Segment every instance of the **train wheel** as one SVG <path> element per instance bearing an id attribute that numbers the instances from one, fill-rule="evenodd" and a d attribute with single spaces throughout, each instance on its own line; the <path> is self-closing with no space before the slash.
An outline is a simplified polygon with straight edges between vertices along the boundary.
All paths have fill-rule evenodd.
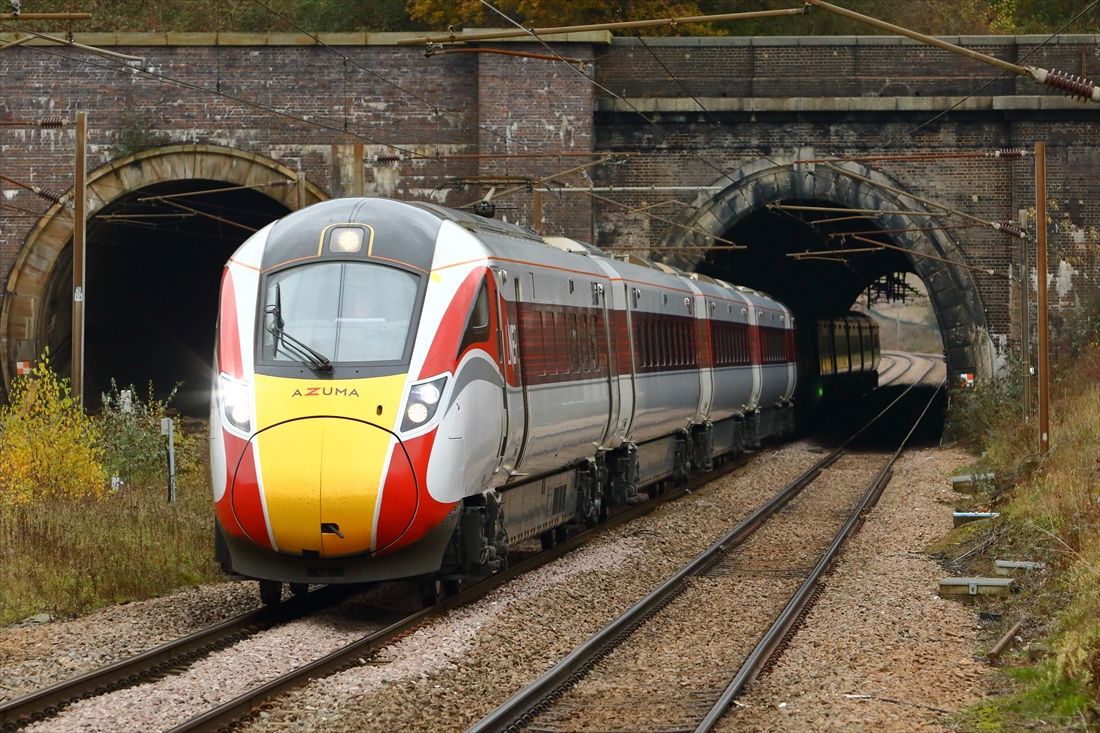
<path id="1" fill-rule="evenodd" d="M 282 582 L 271 580 L 259 580 L 259 585 L 260 597 L 263 604 L 269 606 L 277 605 L 281 602 L 282 588 Z"/>
<path id="2" fill-rule="evenodd" d="M 295 596 L 305 596 L 309 591 L 309 583 L 290 583 L 289 586 L 291 593 Z"/>

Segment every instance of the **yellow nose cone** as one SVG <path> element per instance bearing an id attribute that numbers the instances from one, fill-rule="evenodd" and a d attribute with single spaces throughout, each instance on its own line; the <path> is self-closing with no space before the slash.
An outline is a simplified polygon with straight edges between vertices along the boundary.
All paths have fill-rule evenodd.
<path id="1" fill-rule="evenodd" d="M 318 382 L 314 380 L 281 379 L 257 375 L 257 417 L 260 430 L 253 439 L 257 446 L 259 479 L 269 526 L 277 549 L 282 553 L 338 557 L 375 550 L 376 520 L 391 456 L 408 464 L 391 431 L 405 375 L 375 379 Z"/>

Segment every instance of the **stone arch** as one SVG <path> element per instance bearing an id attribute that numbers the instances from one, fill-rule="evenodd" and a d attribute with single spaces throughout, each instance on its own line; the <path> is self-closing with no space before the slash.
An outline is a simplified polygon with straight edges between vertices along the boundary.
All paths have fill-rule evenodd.
<path id="1" fill-rule="evenodd" d="M 198 179 L 222 181 L 231 186 L 266 186 L 259 190 L 292 210 L 327 199 L 327 195 L 298 172 L 269 158 L 228 147 L 204 144 L 179 144 L 149 149 L 113 161 L 88 174 L 86 211 L 89 218 L 122 195 L 155 184 L 179 180 Z M 64 204 L 55 204 L 38 220 L 26 239 L 9 276 L 0 315 L 0 361 L 5 385 L 10 384 L 16 360 L 35 360 L 44 346 L 43 306 L 53 270 L 72 241 L 73 211 Z M 70 201 L 74 192 L 70 188 L 62 200 Z"/>
<path id="2" fill-rule="evenodd" d="M 879 171 L 859 163 L 777 165 L 769 160 L 757 160 L 750 162 L 717 183 L 732 182 L 716 194 L 701 194 L 685 224 L 720 237 L 746 216 L 771 203 L 794 199 L 831 201 L 843 207 L 884 211 L 870 220 L 884 230 L 923 229 L 890 235 L 896 244 L 912 253 L 906 256 L 918 276 L 924 281 L 944 339 L 949 374 L 973 373 L 981 377 L 992 377 L 994 360 L 985 311 L 970 270 L 930 257 L 966 262 L 957 243 L 942 229 L 928 230 L 937 225 L 936 215 L 914 198 L 882 187 L 905 190 L 901 184 Z M 706 253 L 687 255 L 674 253 L 663 259 L 681 269 L 694 270 Z M 688 243 L 695 247 L 710 247 L 714 242 L 701 234 L 692 234 Z M 683 244 L 682 230 L 667 233 L 663 245 Z M 884 213 L 909 210 L 920 214 Z M 852 174 L 870 179 L 873 183 L 855 178 Z"/>

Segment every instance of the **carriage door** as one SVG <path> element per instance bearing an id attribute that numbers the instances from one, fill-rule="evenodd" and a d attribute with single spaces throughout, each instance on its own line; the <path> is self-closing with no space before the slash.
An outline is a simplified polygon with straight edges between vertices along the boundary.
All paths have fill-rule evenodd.
<path id="1" fill-rule="evenodd" d="M 519 344 L 520 304 L 520 277 L 512 278 L 507 270 L 494 268 L 497 285 L 497 313 L 499 353 L 498 363 L 505 377 L 502 394 L 506 415 L 506 427 L 499 453 L 500 469 L 494 477 L 493 485 L 498 486 L 510 479 L 519 461 L 526 434 L 527 415 L 525 401 L 523 373 Z M 515 300 L 509 300 L 506 293 L 515 292 Z"/>
<path id="2" fill-rule="evenodd" d="M 620 401 L 617 380 L 617 368 L 609 324 L 612 313 L 607 301 L 607 285 L 597 282 L 592 282 L 592 303 L 598 310 L 602 322 L 599 329 L 593 329 L 593 357 L 598 363 L 606 359 L 604 366 L 608 392 L 608 422 L 600 445 L 601 449 L 610 449 L 616 447 L 613 440 L 619 420 Z"/>

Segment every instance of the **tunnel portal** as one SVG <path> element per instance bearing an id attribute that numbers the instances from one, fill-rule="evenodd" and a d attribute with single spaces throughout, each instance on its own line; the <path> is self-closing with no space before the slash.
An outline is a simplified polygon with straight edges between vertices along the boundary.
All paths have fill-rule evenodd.
<path id="1" fill-rule="evenodd" d="M 289 212 L 287 206 L 255 189 L 232 187 L 220 181 L 190 179 L 156 184 L 125 194 L 104 207 L 87 224 L 84 403 L 94 409 L 113 380 L 120 389 L 133 385 L 143 399 L 151 383 L 155 397 L 162 399 L 178 386 L 172 405 L 185 414 L 202 415 L 207 411 L 220 273 L 228 257 L 254 231 Z M 70 372 L 72 249 L 68 248 L 51 278 L 46 303 L 46 339 L 58 369 Z"/>
<path id="2" fill-rule="evenodd" d="M 853 162 L 819 165 L 795 161 L 785 164 L 761 158 L 723 176 L 721 190 L 702 192 L 682 224 L 693 233 L 685 239 L 682 228 L 668 234 L 660 249 L 670 253 L 662 257 L 668 264 L 761 290 L 789 304 L 799 319 L 831 317 L 848 311 L 862 292 L 891 291 L 915 273 L 926 292 L 940 332 L 949 375 L 992 376 L 993 348 L 978 290 L 961 249 L 919 199 L 906 194 L 900 183 L 865 165 Z M 799 158 L 814 159 L 813 149 L 803 149 Z M 731 248 L 724 240 L 743 246 Z"/>
<path id="3" fill-rule="evenodd" d="M 113 161 L 89 173 L 86 198 L 85 405 L 94 410 L 113 379 L 121 389 L 133 384 L 143 398 L 151 381 L 157 398 L 164 398 L 177 384 L 181 385 L 172 405 L 188 415 L 206 414 L 220 273 L 228 257 L 251 233 L 288 212 L 327 199 L 327 195 L 296 171 L 263 156 L 232 148 L 206 144 L 180 144 L 146 150 Z M 41 217 L 24 242 L 7 284 L 0 316 L 0 350 L 5 384 L 49 349 L 51 361 L 65 377 L 71 373 L 73 265 L 72 189 Z"/>

